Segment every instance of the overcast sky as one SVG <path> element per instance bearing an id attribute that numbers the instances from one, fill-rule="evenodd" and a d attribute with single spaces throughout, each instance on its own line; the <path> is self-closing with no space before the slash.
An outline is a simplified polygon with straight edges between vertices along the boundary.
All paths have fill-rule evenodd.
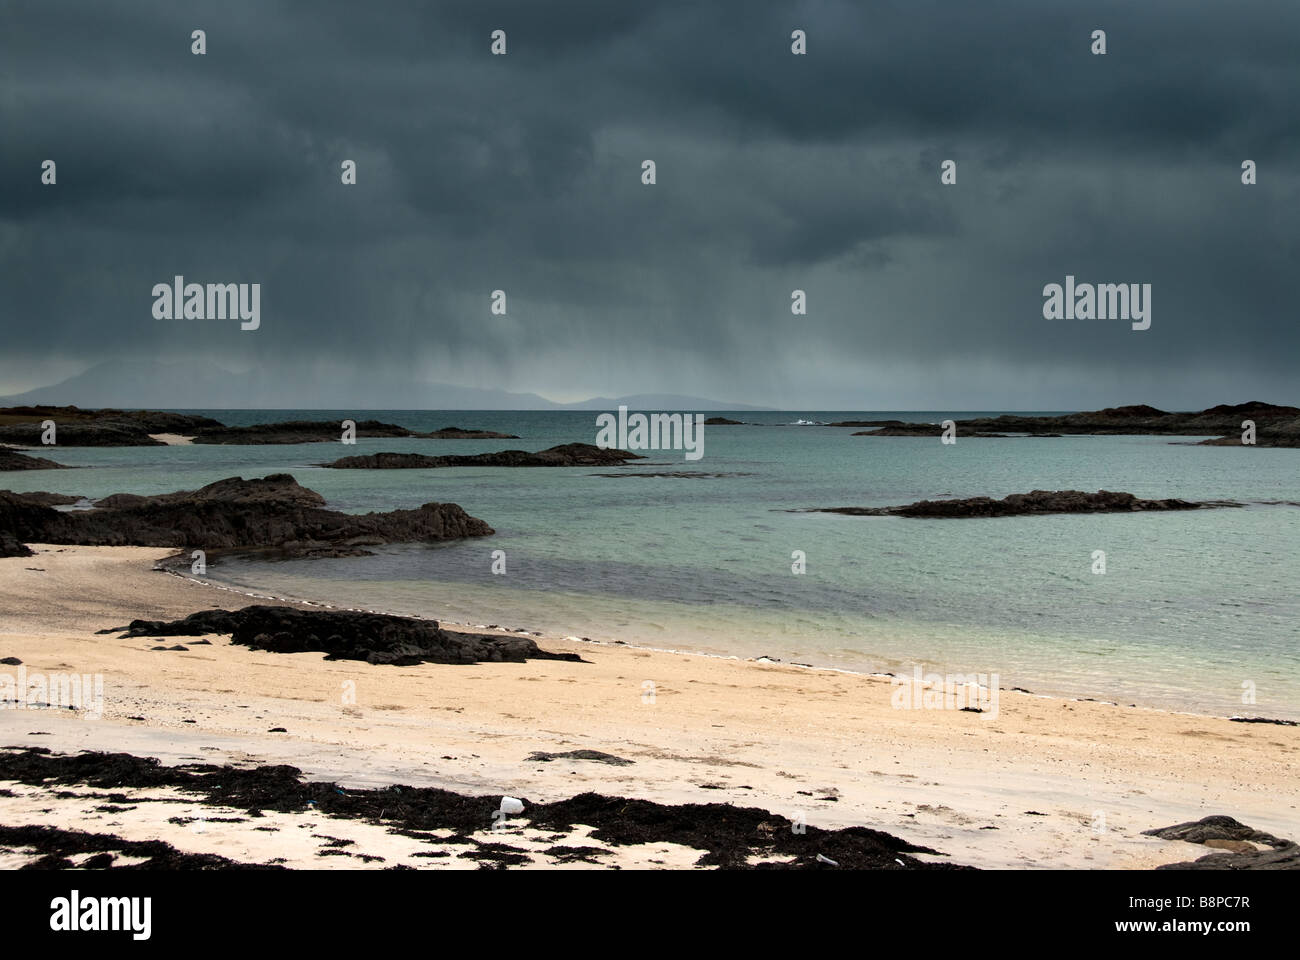
<path id="1" fill-rule="evenodd" d="M 103 359 L 201 360 L 272 376 L 330 407 L 329 372 L 344 364 L 385 380 L 417 379 L 539 393 L 553 399 L 668 391 L 792 409 L 1072 409 L 1140 402 L 1181 409 L 1254 399 L 1297 404 L 1300 171 L 1300 4 L 1278 0 L 1099 2 L 614 2 L 373 2 L 65 3 L 8 1 L 0 4 L 0 285 L 0 396 L 57 381 Z M 179 274 L 189 281 L 261 283 L 261 329 L 243 332 L 236 321 L 154 319 L 152 287 Z M 1135 332 L 1125 320 L 1044 320 L 1042 289 L 1070 274 L 1080 282 L 1152 284 L 1151 329 Z M 808 316 L 790 314 L 793 289 L 807 291 Z M 507 292 L 507 316 L 489 313 L 492 290 Z M 791 54 L 791 30 L 807 31 L 807 55 Z M 341 161 L 357 161 L 357 185 L 340 183 Z M 507 32 L 507 55 L 490 54 L 492 30 Z M 57 161 L 57 185 L 40 184 L 43 160 Z M 207 54 L 191 54 L 191 30 L 206 30 Z M 940 164 L 957 161 L 957 184 L 940 183 Z M 1092 30 L 1105 29 L 1107 54 L 1092 55 Z M 1245 159 L 1257 162 L 1258 185 L 1241 184 Z M 640 182 L 645 159 L 657 163 L 657 184 Z"/>

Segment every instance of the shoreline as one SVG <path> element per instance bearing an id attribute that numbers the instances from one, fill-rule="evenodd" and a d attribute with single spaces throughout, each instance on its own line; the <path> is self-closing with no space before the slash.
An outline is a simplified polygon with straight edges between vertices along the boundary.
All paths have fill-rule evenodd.
<path id="1" fill-rule="evenodd" d="M 259 593 L 211 578 L 203 579 L 183 573 L 164 564 L 165 558 L 155 563 L 153 569 L 188 583 L 229 593 L 249 599 L 266 600 L 320 609 L 371 613 L 431 621 L 457 632 L 488 632 L 529 636 L 544 644 L 553 642 L 623 648 L 651 653 L 713 660 L 770 664 L 804 670 L 891 681 L 896 677 L 901 684 L 912 684 L 911 678 L 886 671 L 864 670 L 771 658 L 764 655 L 723 654 L 684 648 L 655 646 L 635 641 L 591 639 L 568 632 L 546 632 L 524 627 L 514 627 L 457 621 L 436 616 L 421 616 L 375 607 L 349 607 L 312 599 Z M 999 686 L 999 691 L 1047 700 L 1097 704 L 1125 709 L 1143 709 L 1176 716 L 1300 727 L 1300 721 L 1241 714 L 1226 715 L 1193 710 L 1181 710 L 1141 703 L 1124 704 L 1115 700 L 1064 693 L 1037 693 L 1018 686 Z M 928 661 L 919 658 L 916 663 L 923 665 Z"/>
<path id="2" fill-rule="evenodd" d="M 308 777 L 364 786 L 404 784 L 559 801 L 586 791 L 674 804 L 719 802 L 764 809 L 826 829 L 863 825 L 944 852 L 946 862 L 986 867 L 1145 868 L 1204 856 L 1204 847 L 1142 836 L 1141 831 L 1221 813 L 1282 837 L 1295 835 L 1300 729 L 1022 693 L 1002 698 L 996 717 L 953 710 L 894 710 L 889 678 L 870 674 L 542 636 L 545 650 L 580 653 L 586 661 L 396 667 L 326 660 L 319 654 L 276 654 L 231 646 L 226 637 L 178 638 L 179 652 L 146 638 L 120 640 L 94 631 L 141 619 L 172 619 L 215 606 L 209 586 L 240 597 L 312 608 L 320 605 L 260 596 L 153 568 L 168 548 L 33 546 L 36 556 L 0 560 L 0 657 L 18 657 L 29 670 L 103 673 L 107 693 L 105 714 L 98 722 L 49 711 L 0 710 L 0 743 L 70 752 L 95 748 L 181 762 L 289 763 Z M 214 825 L 201 837 L 169 823 L 138 822 L 132 829 L 194 852 L 208 852 L 223 833 Z M 532 762 L 531 753 L 595 750 L 633 761 L 627 767 L 574 759 Z M 354 703 L 340 699 L 340 684 L 354 683 Z M 352 866 L 341 856 L 318 865 Z"/>

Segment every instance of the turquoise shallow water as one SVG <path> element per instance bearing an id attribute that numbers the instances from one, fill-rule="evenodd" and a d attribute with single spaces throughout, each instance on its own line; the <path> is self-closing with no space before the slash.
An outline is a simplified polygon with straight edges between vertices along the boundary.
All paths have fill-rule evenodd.
<path id="1" fill-rule="evenodd" d="M 590 468 L 337 471 L 312 466 L 345 454 L 388 451 L 472 453 L 596 439 L 596 412 L 202 411 L 229 423 L 375 417 L 423 430 L 452 424 L 520 434 L 520 441 L 359 440 L 354 448 L 330 444 L 287 446 L 58 449 L 56 460 L 94 468 L 66 474 L 10 473 L 0 485 L 99 496 L 118 491 L 149 493 L 191 488 L 226 476 L 289 472 L 338 509 L 361 512 L 454 501 L 498 530 L 492 538 L 435 546 L 392 546 L 369 558 L 221 564 L 209 568 L 210 578 L 247 590 L 408 613 L 720 654 L 761 655 L 845 669 L 998 673 L 1004 686 L 1218 714 L 1300 718 L 1300 600 L 1300 508 L 1263 505 L 1186 513 L 951 520 L 856 517 L 790 512 L 802 507 L 899 504 L 927 497 L 1002 495 L 1036 489 L 1125 490 L 1141 496 L 1252 501 L 1300 499 L 1300 453 L 1294 450 L 1198 447 L 1160 437 L 962 439 L 949 447 L 930 439 L 853 437 L 853 430 L 792 422 L 893 418 L 935 421 L 971 413 L 730 413 L 763 426 L 706 426 L 703 459 L 687 462 L 681 452 L 654 453 L 627 473 L 662 470 L 722 475 L 699 478 L 607 478 Z M 506 575 L 491 573 L 493 550 L 506 553 Z M 806 553 L 806 574 L 791 573 L 792 551 Z M 1106 551 L 1106 574 L 1092 573 L 1094 550 Z M 1253 684 L 1257 703 L 1243 703 L 1243 683 Z"/>

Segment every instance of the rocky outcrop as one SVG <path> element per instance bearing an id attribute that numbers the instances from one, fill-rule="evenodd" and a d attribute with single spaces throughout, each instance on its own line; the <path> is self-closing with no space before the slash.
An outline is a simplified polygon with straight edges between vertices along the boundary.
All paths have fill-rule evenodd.
<path id="1" fill-rule="evenodd" d="M 94 510 L 62 512 L 24 501 L 23 497 L 0 491 L 0 532 L 26 543 L 158 546 L 212 550 L 269 548 L 286 555 L 363 555 L 365 546 L 404 542 L 428 542 L 493 534 L 492 528 L 453 503 L 427 503 L 416 509 L 354 515 L 323 509 L 321 495 L 298 485 L 290 475 L 278 474 L 259 480 L 227 479 L 196 490 L 151 497 L 116 495 L 103 499 Z"/>
<path id="2" fill-rule="evenodd" d="M 253 605 L 236 611 L 217 609 L 198 612 L 176 622 L 135 620 L 127 626 L 102 630 L 98 633 L 121 633 L 121 637 L 166 637 L 229 634 L 233 643 L 279 653 L 322 652 L 329 659 L 359 660 L 374 664 L 411 665 L 420 663 L 469 664 L 484 662 L 524 662 L 533 658 L 582 662 L 577 654 L 556 654 L 540 650 L 532 639 L 517 635 L 488 635 L 451 633 L 441 630 L 437 621 L 355 611 L 319 611 L 280 606 Z"/>
<path id="3" fill-rule="evenodd" d="M 0 532 L 0 558 L 13 557 L 29 557 L 34 555 L 30 549 L 11 534 Z"/>
<path id="4" fill-rule="evenodd" d="M 517 435 L 474 429 L 464 429 L 453 426 L 448 426 L 435 431 L 416 435 L 423 438 L 442 439 L 521 439 Z"/>
<path id="5" fill-rule="evenodd" d="M 887 426 L 872 430 L 855 432 L 852 436 L 905 437 L 914 437 L 919 435 L 930 436 L 940 436 L 940 428 L 929 425 L 926 433 L 920 435 L 910 424 L 900 426 Z M 970 431 L 960 434 L 966 438 L 1008 438 L 1007 434 L 978 431 Z"/>
<path id="6" fill-rule="evenodd" d="M 939 518 L 978 517 L 999 517 L 1038 514 L 1188 510 L 1214 506 L 1242 506 L 1232 501 L 1195 502 L 1178 499 L 1140 499 L 1129 493 L 1105 491 L 1096 492 L 1036 490 L 1026 494 L 1012 494 L 1000 500 L 984 497 L 949 500 L 925 500 L 901 506 L 819 508 L 814 511 L 860 516 L 893 516 Z"/>
<path id="7" fill-rule="evenodd" d="M 41 506 L 55 506 L 75 504 L 86 498 L 75 495 L 70 495 L 39 491 L 32 491 L 17 493 L 10 491 L 0 491 L 19 499 L 26 503 Z"/>
<path id="8" fill-rule="evenodd" d="M 100 508 L 121 509 L 215 502 L 241 505 L 270 504 L 288 504 L 306 507 L 323 507 L 326 499 L 317 492 L 301 486 L 290 474 L 277 474 L 248 480 L 236 477 L 214 482 L 195 491 L 180 491 L 160 495 L 146 496 L 124 493 L 114 494 L 96 501 L 93 506 Z"/>
<path id="9" fill-rule="evenodd" d="M 223 427 L 218 421 L 203 416 L 154 411 L 84 410 L 77 407 L 29 406 L 25 407 L 0 408 L 0 442 L 39 447 L 44 430 L 41 424 L 48 420 L 54 421 L 56 446 L 157 446 L 165 445 L 150 434 L 169 434 L 192 435 L 204 429 Z"/>
<path id="10" fill-rule="evenodd" d="M 957 437 L 1012 433 L 1035 435 L 1178 435 L 1191 436 L 1236 435 L 1238 444 L 1243 420 L 1255 420 L 1259 445 L 1296 445 L 1292 443 L 1274 443 L 1275 432 L 1284 437 L 1296 435 L 1300 408 L 1253 401 L 1235 405 L 1221 405 L 1197 412 L 1169 412 L 1145 405 L 1134 405 L 1055 416 L 1006 415 L 989 418 L 955 420 Z M 893 421 L 842 421 L 834 426 L 872 426 L 876 427 L 854 435 L 938 437 L 941 432 L 940 424 Z"/>
<path id="11" fill-rule="evenodd" d="M 1186 822 L 1163 828 L 1158 828 L 1142 831 L 1143 835 L 1153 836 L 1161 839 L 1203 844 L 1211 840 L 1248 841 L 1280 849 L 1291 842 L 1244 825 L 1230 816 L 1214 815 L 1192 822 Z"/>
<path id="12" fill-rule="evenodd" d="M 1238 421 L 1234 432 L 1226 436 L 1199 441 L 1199 445 L 1227 446 L 1300 447 L 1300 417 L 1292 419 L 1256 419 L 1256 434 L 1254 444 L 1243 444 L 1243 432 Z"/>
<path id="13" fill-rule="evenodd" d="M 77 407 L 28 406 L 0 408 L 0 441 L 26 446 L 39 445 L 44 431 L 41 424 L 49 419 L 55 422 L 57 446 L 157 446 L 166 444 L 154 436 L 163 434 L 193 437 L 193 443 L 223 445 L 290 444 L 339 441 L 342 435 L 342 421 L 293 421 L 232 427 L 208 417 L 159 411 L 85 410 Z M 372 420 L 356 421 L 356 436 L 364 438 L 502 439 L 518 439 L 515 435 L 451 426 L 427 433 L 413 431 L 399 425 Z M 19 469 L 23 467 L 7 467 L 0 465 L 0 469 Z"/>
<path id="14" fill-rule="evenodd" d="M 228 427 L 218 424 L 214 427 L 202 430 L 193 437 L 195 444 L 236 445 L 296 444 L 322 442 L 339 442 L 342 435 L 342 421 L 286 421 L 282 422 L 235 427 Z M 374 420 L 356 421 L 356 436 L 363 438 L 395 438 L 419 436 L 403 427 Z"/>
<path id="15" fill-rule="evenodd" d="M 66 469 L 63 465 L 44 458 L 35 457 L 7 448 L 0 448 L 0 471 L 10 471 L 44 469 Z"/>
<path id="16" fill-rule="evenodd" d="M 705 425 L 743 425 L 743 422 L 730 419 L 725 417 L 716 416 L 708 418 L 704 421 Z"/>
<path id="17" fill-rule="evenodd" d="M 346 457 L 320 466 L 339 469 L 401 469 L 473 466 L 488 467 L 612 466 L 644 457 L 627 451 L 581 443 L 569 443 L 533 453 L 520 450 L 511 450 L 473 455 L 429 456 L 417 454 L 382 453 L 370 455 Z"/>
<path id="18" fill-rule="evenodd" d="M 1300 870 L 1300 846 L 1293 842 L 1252 828 L 1228 816 L 1214 815 L 1196 821 L 1143 831 L 1143 835 L 1204 845 L 1217 851 L 1195 860 L 1162 865 L 1156 869 L 1169 870 Z"/>

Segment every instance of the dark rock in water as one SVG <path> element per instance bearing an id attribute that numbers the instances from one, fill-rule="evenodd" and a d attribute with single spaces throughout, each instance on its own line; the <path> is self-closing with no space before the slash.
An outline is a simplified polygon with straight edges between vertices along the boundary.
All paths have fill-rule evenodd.
<path id="1" fill-rule="evenodd" d="M 42 421 L 55 421 L 57 446 L 157 446 L 165 444 L 151 435 L 170 434 L 192 437 L 194 443 L 223 445 L 290 444 L 340 441 L 342 434 L 342 421 L 293 421 L 232 427 L 208 417 L 156 411 L 86 410 L 75 407 L 30 406 L 0 409 L 0 441 L 27 446 L 39 445 L 43 434 Z M 517 439 L 515 435 L 450 427 L 427 433 L 413 431 L 399 425 L 372 420 L 356 421 L 356 436 L 364 438 Z M 28 467 L 0 465 L 0 469 L 23 469 Z"/>
<path id="2" fill-rule="evenodd" d="M 549 762 L 560 759 L 586 760 L 614 765 L 631 765 L 635 762 L 606 753 L 587 749 L 579 749 L 574 751 L 551 753 L 539 751 L 531 753 L 526 761 Z"/>
<path id="3" fill-rule="evenodd" d="M 1213 506 L 1242 506 L 1230 501 L 1194 502 L 1177 499 L 1145 500 L 1128 493 L 1105 491 L 1096 492 L 1035 490 L 1027 494 L 1012 494 L 1000 500 L 983 497 L 940 501 L 926 500 L 902 506 L 819 508 L 814 511 L 860 516 L 894 516 L 936 518 L 977 517 L 999 517 L 1037 514 L 1187 510 Z"/>
<path id="4" fill-rule="evenodd" d="M 1004 415 L 955 421 L 957 437 L 975 437 L 1018 432 L 1036 436 L 1061 435 L 1225 435 L 1221 439 L 1205 442 L 1223 445 L 1240 445 L 1241 423 L 1248 418 L 1257 422 L 1257 446 L 1300 446 L 1300 408 L 1255 401 L 1236 405 L 1221 405 L 1197 412 L 1180 413 L 1163 411 L 1146 405 L 1134 405 L 1055 416 Z M 941 431 L 939 424 L 896 421 L 872 423 L 847 421 L 835 425 L 846 426 L 874 425 L 879 429 L 854 435 L 936 437 Z"/>
<path id="5" fill-rule="evenodd" d="M 291 444 L 340 441 L 342 434 L 342 421 L 286 421 L 275 423 L 230 427 L 219 424 L 195 434 L 193 442 L 197 444 L 236 445 Z M 356 437 L 371 438 L 411 437 L 419 435 L 401 426 L 373 420 L 356 421 Z"/>
<path id="6" fill-rule="evenodd" d="M 1142 831 L 1143 834 L 1167 840 L 1175 840 L 1203 844 L 1210 840 L 1252 841 L 1279 849 L 1292 845 L 1292 842 L 1252 828 L 1224 815 L 1214 815 L 1192 822 L 1186 822 L 1163 828 L 1156 828 Z"/>
<path id="7" fill-rule="evenodd" d="M 233 612 L 219 609 L 202 611 L 173 622 L 135 620 L 129 626 L 99 633 L 123 631 L 122 637 L 162 637 L 229 634 L 233 643 L 278 653 L 323 652 L 330 659 L 362 660 L 374 664 L 409 665 L 421 663 L 468 664 L 483 662 L 523 662 L 534 658 L 583 662 L 576 654 L 556 654 L 542 651 L 527 637 L 451 633 L 440 630 L 438 622 L 366 612 L 301 610 L 292 607 L 253 605 Z"/>
<path id="8" fill-rule="evenodd" d="M 1289 419 L 1257 419 L 1256 424 L 1255 444 L 1244 444 L 1242 440 L 1243 432 L 1238 421 L 1234 432 L 1227 436 L 1199 441 L 1199 445 L 1228 446 L 1285 447 L 1300 447 L 1300 417 Z"/>
<path id="9" fill-rule="evenodd" d="M 869 431 L 854 432 L 853 436 L 904 437 L 914 437 L 920 435 L 914 426 L 908 425 L 888 426 Z M 1008 438 L 1007 434 L 982 431 L 972 431 L 961 434 L 962 438 Z M 941 428 L 935 425 L 929 425 L 929 429 L 922 435 L 938 437 L 942 434 Z"/>
<path id="10" fill-rule="evenodd" d="M 274 474 L 266 477 L 246 480 L 237 477 L 220 480 L 194 491 L 179 491 L 162 495 L 143 496 L 123 493 L 111 495 L 94 502 L 96 508 L 127 509 L 213 502 L 243 505 L 268 504 L 287 504 L 308 507 L 323 507 L 326 499 L 318 493 L 302 486 L 289 474 Z"/>
<path id="11" fill-rule="evenodd" d="M 416 454 L 382 453 L 365 456 L 346 457 L 320 466 L 342 469 L 399 469 L 457 467 L 461 466 L 518 467 L 609 466 L 644 457 L 627 451 L 581 443 L 570 443 L 535 452 L 512 450 L 473 455 L 429 456 Z"/>
<path id="12" fill-rule="evenodd" d="M 42 421 L 53 420 L 56 426 L 56 446 L 159 446 L 164 444 L 149 435 L 167 433 L 192 435 L 203 429 L 223 427 L 218 421 L 203 416 L 154 411 L 84 410 L 77 407 L 27 406 L 0 409 L 0 441 L 32 446 L 40 445 L 43 432 Z"/>
<path id="13" fill-rule="evenodd" d="M 254 480 L 231 478 L 191 491 L 148 497 L 117 495 L 103 499 L 94 510 L 61 512 L 31 503 L 0 490 L 0 534 L 28 543 L 197 547 L 207 550 L 271 548 L 289 556 L 320 555 L 357 555 L 363 546 L 407 542 L 429 542 L 493 534 L 493 529 L 455 504 L 430 502 L 416 509 L 354 515 L 323 509 L 320 495 L 297 484 L 290 475 L 280 474 Z"/>
<path id="14" fill-rule="evenodd" d="M 69 469 L 63 465 L 48 459 L 28 455 L 9 448 L 0 448 L 0 471 L 9 471 L 47 469 Z"/>
<path id="15" fill-rule="evenodd" d="M 453 426 L 448 426 L 435 431 L 415 435 L 423 438 L 440 439 L 521 439 L 517 435 L 474 429 L 465 429 Z"/>
<path id="16" fill-rule="evenodd" d="M 742 421 L 738 421 L 719 416 L 708 418 L 704 421 L 705 425 L 744 425 Z"/>
<path id="17" fill-rule="evenodd" d="M 341 458 L 333 462 L 317 464 L 317 466 L 340 469 L 399 469 L 436 468 L 454 465 L 449 461 L 463 458 L 455 457 L 439 457 L 409 453 L 378 453 L 370 455 L 360 455 Z"/>
<path id="18" fill-rule="evenodd" d="M 69 495 L 38 491 L 32 491 L 17 493 L 10 491 L 0 491 L 9 494 L 30 504 L 44 506 L 72 505 L 79 502 L 85 498 L 75 495 Z"/>
<path id="19" fill-rule="evenodd" d="M 618 473 L 596 473 L 589 476 L 608 478 L 669 478 L 692 479 L 712 479 L 730 477 L 753 476 L 753 473 L 735 472 L 720 473 L 716 472 L 659 471 L 658 471 L 630 471 Z"/>

